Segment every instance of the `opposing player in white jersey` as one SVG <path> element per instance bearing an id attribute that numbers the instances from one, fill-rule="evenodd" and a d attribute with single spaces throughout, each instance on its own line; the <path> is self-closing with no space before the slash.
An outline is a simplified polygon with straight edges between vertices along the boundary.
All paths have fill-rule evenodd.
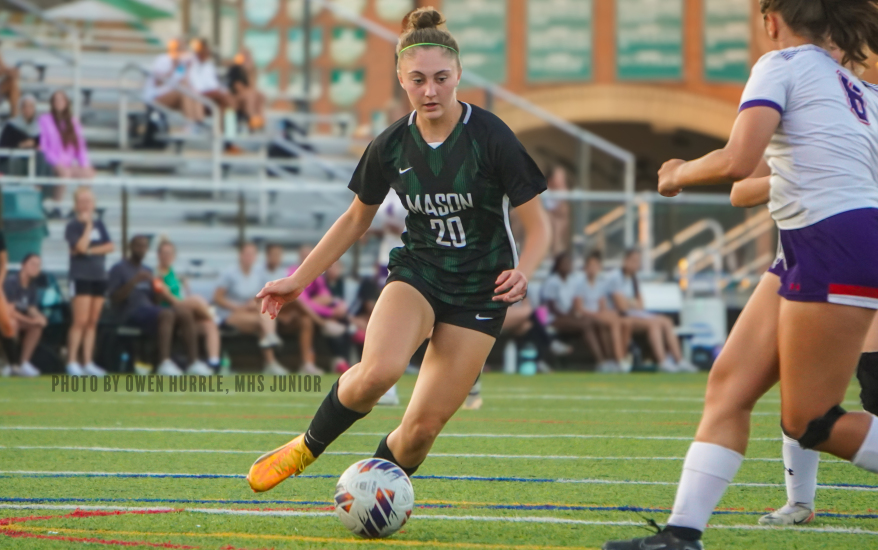
<path id="1" fill-rule="evenodd" d="M 759 523 L 765 525 L 803 525 L 813 520 L 815 513 L 815 501 L 817 485 L 817 473 L 820 456 L 818 452 L 802 448 L 797 441 L 783 434 L 783 456 L 787 501 L 782 507 L 760 518 Z M 861 401 L 865 411 L 878 415 L 878 316 L 876 316 L 869 331 L 857 368 L 857 375 L 861 388 Z M 746 208 L 767 204 L 770 200 L 770 177 L 747 179 L 734 184 L 731 199 L 734 206 Z M 776 323 L 779 314 L 781 299 L 776 293 L 764 292 L 753 298 L 747 307 L 759 307 L 764 313 L 759 324 Z M 770 271 L 765 276 L 774 287 L 780 282 L 776 275 Z M 777 369 L 773 361 L 754 368 Z M 834 58 L 837 51 L 830 50 Z M 874 97 L 878 100 L 878 89 Z M 842 60 L 840 52 L 837 59 Z"/>
<path id="2" fill-rule="evenodd" d="M 848 413 L 840 407 L 878 304 L 878 130 L 878 102 L 856 75 L 834 60 L 823 47 L 832 41 L 844 52 L 843 63 L 864 64 L 867 50 L 878 51 L 878 6 L 874 0 L 760 0 L 768 33 L 781 50 L 764 55 L 754 68 L 742 98 L 740 112 L 726 147 L 693 162 L 670 160 L 659 171 L 659 192 L 673 197 L 687 187 L 770 176 L 770 211 L 781 231 L 781 249 L 775 266 L 757 287 L 710 375 L 702 420 L 686 458 L 669 525 L 652 537 L 605 543 L 605 550 L 702 550 L 701 536 L 713 511 L 741 465 L 749 436 L 750 413 L 757 400 L 780 379 L 782 428 L 802 447 L 830 453 L 878 474 L 878 419 L 869 413 Z M 777 323 L 767 322 L 773 291 L 781 296 Z"/>

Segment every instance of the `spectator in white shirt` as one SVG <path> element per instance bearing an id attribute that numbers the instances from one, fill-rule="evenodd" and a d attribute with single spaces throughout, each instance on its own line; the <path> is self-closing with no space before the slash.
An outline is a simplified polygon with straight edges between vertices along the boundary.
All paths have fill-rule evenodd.
<path id="1" fill-rule="evenodd" d="M 682 372 L 697 372 L 697 368 L 683 359 L 680 344 L 675 332 L 673 321 L 669 317 L 645 311 L 637 274 L 642 262 L 642 257 L 639 249 L 631 249 L 626 252 L 622 266 L 609 283 L 615 308 L 627 318 L 634 333 L 646 333 L 654 356 L 660 371 L 673 373 Z"/>
<path id="2" fill-rule="evenodd" d="M 600 371 L 608 370 L 607 355 L 601 345 L 598 333 L 599 325 L 595 319 L 582 315 L 581 311 L 574 308 L 574 302 L 576 298 L 576 290 L 581 283 L 582 274 L 572 274 L 572 259 L 570 253 L 566 252 L 556 257 L 551 274 L 544 284 L 542 290 L 542 301 L 548 306 L 550 325 L 560 334 L 574 334 L 581 335 L 597 362 Z"/>
<path id="3" fill-rule="evenodd" d="M 601 342 L 608 354 L 613 356 L 613 360 L 609 361 L 603 366 L 603 370 L 609 372 L 630 372 L 632 365 L 626 358 L 628 345 L 631 337 L 630 323 L 611 308 L 609 302 L 611 298 L 607 278 L 603 272 L 602 255 L 599 251 L 592 251 L 587 257 L 585 262 L 584 277 L 580 278 L 575 293 L 574 309 L 578 311 L 580 316 L 592 319 L 597 323 Z"/>
<path id="4" fill-rule="evenodd" d="M 223 274 L 214 295 L 214 302 L 218 307 L 218 313 L 222 320 L 222 324 L 232 327 L 243 333 L 257 335 L 264 360 L 265 373 L 273 375 L 285 375 L 290 373 L 277 361 L 273 348 L 281 346 L 282 342 L 276 333 L 277 323 L 267 315 L 261 313 L 261 302 L 256 300 L 256 295 L 264 285 L 263 271 L 256 266 L 258 247 L 253 243 L 245 243 L 239 254 L 239 262 Z"/>
<path id="5" fill-rule="evenodd" d="M 221 85 L 217 73 L 217 69 L 212 59 L 209 42 L 203 38 L 191 40 L 190 47 L 194 55 L 188 75 L 190 84 L 197 93 L 213 101 L 221 111 L 234 107 L 234 101 L 232 97 Z"/>
<path id="6" fill-rule="evenodd" d="M 204 119 L 204 107 L 193 97 L 182 90 L 188 89 L 193 93 L 188 77 L 193 58 L 185 52 L 180 39 L 171 39 L 168 43 L 168 52 L 160 55 L 155 59 L 150 69 L 143 95 L 145 101 L 157 103 L 174 110 L 178 110 L 189 120 L 195 123 L 200 122 Z"/>
<path id="7" fill-rule="evenodd" d="M 324 374 L 316 366 L 316 355 L 314 349 L 314 342 L 315 324 L 298 300 L 285 306 L 276 319 L 279 333 L 298 333 L 301 358 L 299 374 Z M 263 286 L 269 282 L 288 277 L 289 265 L 283 262 L 283 247 L 277 243 L 271 243 L 266 246 L 266 261 L 261 270 L 261 279 Z"/>

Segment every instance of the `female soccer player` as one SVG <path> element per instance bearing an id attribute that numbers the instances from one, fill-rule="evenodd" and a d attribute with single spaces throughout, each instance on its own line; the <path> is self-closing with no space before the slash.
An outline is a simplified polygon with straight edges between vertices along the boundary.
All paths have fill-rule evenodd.
<path id="1" fill-rule="evenodd" d="M 760 518 L 759 523 L 765 525 L 803 525 L 813 520 L 814 516 L 819 452 L 802 448 L 797 441 L 783 434 L 783 455 L 786 487 L 788 498 L 784 506 Z M 871 325 L 857 368 L 857 374 L 861 387 L 861 401 L 865 411 L 878 415 L 878 316 L 876 316 Z M 770 177 L 749 178 L 734 185 L 732 193 L 732 205 L 740 207 L 752 207 L 768 203 L 770 199 Z M 772 316 L 761 319 L 762 324 L 776 323 L 780 308 L 780 295 L 766 293 L 762 297 L 765 301 L 765 311 Z M 775 364 L 765 364 L 765 369 L 777 369 Z M 770 271 L 765 277 L 776 276 Z M 839 53 L 837 60 L 840 61 L 843 53 Z M 834 58 L 836 52 L 830 49 Z"/>
<path id="2" fill-rule="evenodd" d="M 538 196 L 547 187 L 544 177 L 510 129 L 491 113 L 455 99 L 461 72 L 458 44 L 442 25 L 443 15 L 429 7 L 411 12 L 397 47 L 399 80 L 415 110 L 392 125 L 368 146 L 348 186 L 357 195 L 347 212 L 332 227 L 292 277 L 268 283 L 260 293 L 264 311 L 275 317 L 283 305 L 292 301 L 369 229 L 370 222 L 390 189 L 397 193 L 408 211 L 403 247 L 391 251 L 388 282 L 377 302 L 367 327 L 362 361 L 341 376 L 318 409 L 307 431 L 283 446 L 258 458 L 247 477 L 253 491 L 267 491 L 291 475 L 298 475 L 338 437 L 371 410 L 381 396 L 401 377 L 411 357 L 432 329 L 432 335 L 410 403 L 400 426 L 381 441 L 375 456 L 394 462 L 411 476 L 426 457 L 436 437 L 467 396 L 503 324 L 507 307 L 525 297 L 528 279 L 542 259 L 549 240 L 548 222 Z M 528 234 L 520 264 L 509 226 L 508 207 L 516 207 Z"/>
<path id="3" fill-rule="evenodd" d="M 703 419 L 687 456 L 669 526 L 652 537 L 607 543 L 605 549 L 701 550 L 701 536 L 712 512 L 742 463 L 749 432 L 750 413 L 757 400 L 780 379 L 783 431 L 805 448 L 828 452 L 869 471 L 878 472 L 878 421 L 869 413 L 847 413 L 840 407 L 878 304 L 878 188 L 874 177 L 878 162 L 878 135 L 871 124 L 878 119 L 878 100 L 853 73 L 835 61 L 823 47 L 833 41 L 844 53 L 844 62 L 864 63 L 867 49 L 878 51 L 878 6 L 874 0 L 760 0 L 768 33 L 781 49 L 763 56 L 754 68 L 741 101 L 741 110 L 726 147 L 690 163 L 672 159 L 659 171 L 659 192 L 673 197 L 686 187 L 766 176 L 761 159 L 764 154 L 771 174 L 770 210 L 781 231 L 781 249 L 772 272 L 757 287 L 709 380 Z M 777 323 L 766 323 L 774 290 L 781 296 Z"/>

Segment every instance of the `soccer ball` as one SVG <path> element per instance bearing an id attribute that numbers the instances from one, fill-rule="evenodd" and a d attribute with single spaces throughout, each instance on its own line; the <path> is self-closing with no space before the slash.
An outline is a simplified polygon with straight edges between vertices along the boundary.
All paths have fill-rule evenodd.
<path id="1" fill-rule="evenodd" d="M 414 494 L 412 484 L 403 470 L 391 462 L 377 458 L 368 458 L 355 463 L 344 472 L 337 483 L 335 495 L 335 511 L 342 523 L 353 533 L 364 538 L 383 538 L 391 535 L 404 526 L 411 514 L 414 504 Z"/>

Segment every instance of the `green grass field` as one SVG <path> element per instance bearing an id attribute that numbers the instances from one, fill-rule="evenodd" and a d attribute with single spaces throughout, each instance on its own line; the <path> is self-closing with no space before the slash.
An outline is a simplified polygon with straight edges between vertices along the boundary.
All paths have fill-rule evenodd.
<path id="1" fill-rule="evenodd" d="M 605 540 L 646 534 L 644 517 L 666 521 L 684 455 L 699 419 L 706 376 L 556 374 L 531 378 L 490 374 L 483 377 L 484 407 L 479 411 L 461 411 L 452 419 L 413 481 L 417 506 L 410 522 L 398 534 L 384 541 L 361 541 L 348 533 L 333 514 L 332 499 L 336 478 L 351 463 L 371 455 L 381 437 L 399 423 L 404 407 L 377 408 L 333 445 L 302 477 L 289 480 L 267 493 L 254 495 L 243 478 L 253 460 L 306 428 L 324 393 L 280 393 L 178 394 L 124 392 L 124 378 L 117 393 L 52 393 L 50 379 L 0 379 L 0 548 L 65 549 L 90 545 L 150 548 L 246 549 L 415 547 L 420 548 L 598 548 Z M 806 527 L 764 529 L 756 525 L 759 515 L 785 502 L 779 435 L 778 395 L 774 391 L 757 406 L 748 458 L 723 500 L 704 541 L 708 549 L 878 548 L 878 478 L 825 455 L 821 465 L 817 520 Z M 399 386 L 404 405 L 416 377 L 405 376 Z M 857 409 L 857 387 L 850 388 L 847 406 Z M 324 376 L 323 391 L 333 382 Z"/>

